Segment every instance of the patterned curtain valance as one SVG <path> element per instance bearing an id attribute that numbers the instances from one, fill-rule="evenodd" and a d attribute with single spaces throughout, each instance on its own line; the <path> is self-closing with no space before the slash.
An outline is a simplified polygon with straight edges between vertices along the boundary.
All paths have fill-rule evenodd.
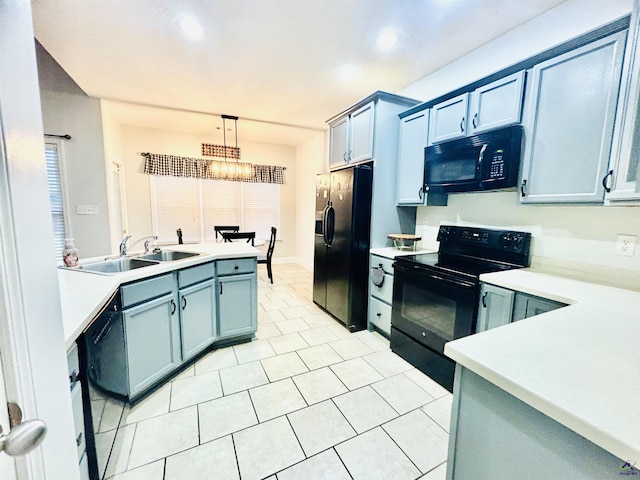
<path id="1" fill-rule="evenodd" d="M 284 173 L 285 167 L 265 165 L 253 165 L 248 163 L 220 161 L 149 153 L 141 153 L 145 158 L 144 173 L 151 175 L 157 175 L 198 178 L 204 179 L 238 181 L 256 183 L 271 183 L 284 184 Z"/>

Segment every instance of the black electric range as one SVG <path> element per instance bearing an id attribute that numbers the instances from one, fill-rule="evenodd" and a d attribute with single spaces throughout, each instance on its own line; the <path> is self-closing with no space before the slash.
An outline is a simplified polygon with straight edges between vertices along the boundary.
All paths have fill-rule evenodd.
<path id="1" fill-rule="evenodd" d="M 441 226 L 438 234 L 439 248 L 438 253 L 396 257 L 394 264 L 394 282 L 392 312 L 391 349 L 451 391 L 453 384 L 454 362 L 444 356 L 444 343 L 475 332 L 480 290 L 479 275 L 528 266 L 531 234 L 524 232 L 453 226 Z"/>

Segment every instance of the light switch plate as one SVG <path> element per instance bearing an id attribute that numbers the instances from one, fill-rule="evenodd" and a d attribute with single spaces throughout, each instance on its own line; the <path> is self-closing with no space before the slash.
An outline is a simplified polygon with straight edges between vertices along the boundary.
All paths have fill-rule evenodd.
<path id="1" fill-rule="evenodd" d="M 98 213 L 98 206 L 96 205 L 82 205 L 78 204 L 77 207 L 76 211 L 78 215 L 97 215 Z"/>
<path id="2" fill-rule="evenodd" d="M 629 235 L 619 234 L 616 241 L 615 252 L 618 255 L 634 257 L 635 248 L 637 237 L 633 235 Z"/>

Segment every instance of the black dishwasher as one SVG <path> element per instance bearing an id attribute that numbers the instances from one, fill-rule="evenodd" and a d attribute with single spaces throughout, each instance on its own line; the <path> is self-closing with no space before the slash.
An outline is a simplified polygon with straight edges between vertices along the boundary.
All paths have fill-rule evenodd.
<path id="1" fill-rule="evenodd" d="M 87 374 L 93 385 L 108 392 L 124 397 L 128 396 L 127 370 L 127 363 L 123 319 L 121 308 L 120 293 L 118 292 L 99 316 L 86 331 L 84 337 L 87 362 Z"/>

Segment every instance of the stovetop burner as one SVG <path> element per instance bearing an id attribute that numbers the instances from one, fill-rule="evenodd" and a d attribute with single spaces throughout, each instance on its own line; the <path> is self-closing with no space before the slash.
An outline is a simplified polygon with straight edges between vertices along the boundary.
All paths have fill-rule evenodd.
<path id="1" fill-rule="evenodd" d="M 481 274 L 529 266 L 530 233 L 485 229 L 471 227 L 441 226 L 438 235 L 438 240 L 440 244 L 438 253 L 395 257 L 397 263 L 433 271 L 441 271 L 477 279 Z"/>

